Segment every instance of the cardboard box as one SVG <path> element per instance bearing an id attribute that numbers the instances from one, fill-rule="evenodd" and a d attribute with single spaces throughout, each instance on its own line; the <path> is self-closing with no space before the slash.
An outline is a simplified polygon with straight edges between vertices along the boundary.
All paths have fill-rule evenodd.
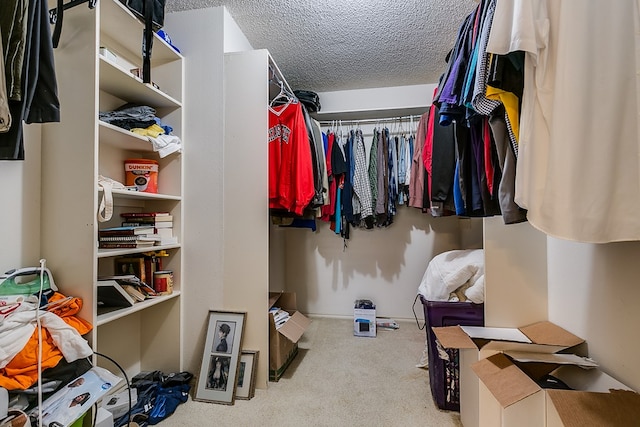
<path id="1" fill-rule="evenodd" d="M 550 322 L 544 321 L 521 328 L 501 328 L 456 326 L 436 328 L 432 328 L 440 345 L 446 348 L 455 348 L 460 350 L 460 412 L 462 424 L 466 427 L 475 427 L 487 425 L 486 420 L 493 420 L 501 416 L 500 406 L 491 401 L 489 392 L 485 385 L 481 383 L 472 366 L 479 361 L 503 351 L 517 351 L 536 352 L 550 354 L 576 346 L 585 341 Z"/>
<path id="2" fill-rule="evenodd" d="M 354 308 L 354 335 L 362 337 L 376 337 L 376 313 L 375 306 L 370 300 L 356 300 Z M 364 307 L 371 307 L 369 308 L 362 308 Z"/>
<path id="3" fill-rule="evenodd" d="M 487 393 L 481 393 L 480 406 L 488 411 L 481 416 L 481 425 L 504 426 L 535 426 L 558 427 L 612 426 L 635 425 L 640 418 L 640 396 L 621 383 L 594 367 L 595 362 L 569 354 L 530 354 L 505 352 L 496 354 L 474 364 L 473 368 L 480 378 L 481 386 Z M 547 373 L 569 386 L 572 390 L 541 388 L 537 382 Z"/>
<path id="4" fill-rule="evenodd" d="M 564 366 L 551 373 L 576 390 L 546 390 L 547 427 L 621 426 L 628 426 L 637 425 L 640 418 L 640 395 L 621 383 L 598 369 L 585 370 L 571 366 Z"/>
<path id="5" fill-rule="evenodd" d="M 273 307 L 278 307 L 288 312 L 291 316 L 280 328 L 276 330 L 275 323 L 272 315 L 268 313 L 269 319 L 269 338 L 270 342 L 269 367 L 269 381 L 278 381 L 297 353 L 299 340 L 311 322 L 307 317 L 297 311 L 296 294 L 288 292 L 269 293 L 269 310 Z"/>

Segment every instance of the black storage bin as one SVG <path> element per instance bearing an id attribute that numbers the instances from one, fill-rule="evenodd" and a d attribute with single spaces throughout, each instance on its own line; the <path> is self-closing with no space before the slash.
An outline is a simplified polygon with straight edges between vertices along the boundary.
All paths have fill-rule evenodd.
<path id="1" fill-rule="evenodd" d="M 430 387 L 434 401 L 440 409 L 456 411 L 460 411 L 459 392 L 459 351 L 455 349 L 444 349 L 448 356 L 449 361 L 440 358 L 436 345 L 436 337 L 431 328 L 436 327 L 461 325 L 466 326 L 484 326 L 484 304 L 476 304 L 469 302 L 428 301 L 420 294 L 420 299 L 423 305 L 424 311 L 426 336 L 428 341 L 428 355 Z"/>

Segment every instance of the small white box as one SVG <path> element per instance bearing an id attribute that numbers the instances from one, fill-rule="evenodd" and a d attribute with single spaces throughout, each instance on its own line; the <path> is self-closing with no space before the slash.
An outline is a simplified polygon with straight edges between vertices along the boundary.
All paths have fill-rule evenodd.
<path id="1" fill-rule="evenodd" d="M 354 335 L 364 337 L 376 337 L 376 311 L 375 306 L 370 300 L 356 300 L 354 308 Z"/>
<path id="2" fill-rule="evenodd" d="M 101 408 L 108 410 L 112 414 L 114 419 L 116 419 L 127 413 L 129 409 L 129 391 L 126 389 L 120 392 L 109 395 L 103 398 Z M 137 389 L 131 387 L 131 408 L 137 403 Z"/>
<path id="3" fill-rule="evenodd" d="M 97 411 L 96 418 L 96 422 L 95 427 L 114 427 L 114 419 L 113 414 L 100 406 Z"/>

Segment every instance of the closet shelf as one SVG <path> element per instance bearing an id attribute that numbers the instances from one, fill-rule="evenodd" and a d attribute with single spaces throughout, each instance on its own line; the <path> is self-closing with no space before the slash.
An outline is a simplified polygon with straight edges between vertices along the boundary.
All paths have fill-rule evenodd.
<path id="1" fill-rule="evenodd" d="M 102 0 L 101 17 L 101 40 L 105 40 L 105 36 L 131 52 L 140 52 L 141 50 L 144 25 L 131 11 L 118 0 Z M 182 59 L 182 55 L 176 51 L 154 32 L 153 49 L 151 59 L 153 67 L 166 63 Z"/>
<path id="2" fill-rule="evenodd" d="M 181 102 L 173 98 L 167 94 L 157 89 L 150 84 L 146 84 L 119 65 L 99 54 L 100 59 L 99 63 L 100 67 L 99 71 L 100 75 L 100 90 L 106 92 L 126 101 L 143 105 L 147 105 L 156 108 L 164 107 L 171 111 L 181 107 Z"/>
<path id="3" fill-rule="evenodd" d="M 132 307 L 119 309 L 98 315 L 97 318 L 97 326 L 100 326 L 143 310 L 155 305 L 177 297 L 180 295 L 180 291 L 174 291 L 172 294 L 156 297 L 135 303 Z"/>
<path id="4" fill-rule="evenodd" d="M 116 148 L 124 150 L 132 150 L 142 152 L 153 152 L 153 147 L 151 143 L 147 138 L 135 133 L 103 121 L 99 121 L 99 135 L 100 143 L 114 146 Z"/>
<path id="5" fill-rule="evenodd" d="M 157 193 L 150 193 L 117 189 L 113 189 L 112 194 L 114 198 L 123 199 L 137 200 L 141 200 L 145 201 L 147 200 L 170 201 L 181 201 L 183 197 Z M 99 193 L 103 191 L 102 189 L 99 189 Z"/>
<path id="6" fill-rule="evenodd" d="M 144 248 L 118 249 L 98 249 L 97 254 L 97 258 L 105 258 L 114 257 L 122 255 L 137 254 L 147 252 L 166 250 L 177 249 L 182 246 L 179 244 L 173 244 L 171 245 L 161 245 L 148 247 Z"/>

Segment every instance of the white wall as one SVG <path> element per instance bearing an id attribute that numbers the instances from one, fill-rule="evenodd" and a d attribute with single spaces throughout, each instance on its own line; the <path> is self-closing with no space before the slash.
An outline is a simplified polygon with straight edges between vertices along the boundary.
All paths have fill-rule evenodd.
<path id="1" fill-rule="evenodd" d="M 286 281 L 285 289 L 297 293 L 298 308 L 304 313 L 337 316 L 353 316 L 353 304 L 356 299 L 371 299 L 376 303 L 377 315 L 401 319 L 414 319 L 412 307 L 428 262 L 432 257 L 447 250 L 460 249 L 460 219 L 456 217 L 433 218 L 414 208 L 401 207 L 391 227 L 368 230 L 352 228 L 350 238 L 347 242 L 347 248 L 343 248 L 343 239 L 330 230 L 327 224 L 318 222 L 319 227 L 315 233 L 307 229 L 282 228 L 277 231 L 285 235 Z M 423 308 L 418 300 L 415 307 L 416 314 L 422 320 Z M 474 231 L 481 237 L 481 226 Z"/>
<path id="2" fill-rule="evenodd" d="M 34 124 L 25 126 L 25 161 L 0 161 L 0 237 L 0 273 L 14 268 L 38 266 L 40 255 L 40 207 L 41 199 L 40 192 L 41 166 L 40 137 L 41 125 Z"/>
<path id="3" fill-rule="evenodd" d="M 548 237 L 549 319 L 586 340 L 589 355 L 601 365 L 602 370 L 634 389 L 640 392 L 640 366 L 637 362 L 637 358 L 640 353 L 640 342 L 638 338 L 638 327 L 640 323 L 640 288 L 639 284 L 640 272 L 640 242 L 625 242 L 596 245 L 566 241 Z"/>

